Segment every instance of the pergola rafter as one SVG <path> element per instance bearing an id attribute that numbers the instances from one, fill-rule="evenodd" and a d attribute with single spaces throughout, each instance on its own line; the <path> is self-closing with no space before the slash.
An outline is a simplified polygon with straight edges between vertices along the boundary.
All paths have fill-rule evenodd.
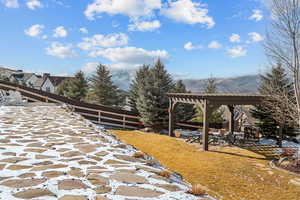
<path id="1" fill-rule="evenodd" d="M 223 105 L 226 105 L 230 114 L 229 125 L 229 131 L 232 132 L 234 131 L 234 109 L 236 105 L 260 105 L 265 97 L 264 95 L 250 94 L 210 94 L 176 93 L 168 93 L 169 101 L 169 136 L 174 136 L 174 112 L 176 107 L 179 103 L 194 104 L 199 105 L 203 112 L 203 149 L 208 152 L 208 145 L 209 123 L 209 117 L 212 111 Z"/>

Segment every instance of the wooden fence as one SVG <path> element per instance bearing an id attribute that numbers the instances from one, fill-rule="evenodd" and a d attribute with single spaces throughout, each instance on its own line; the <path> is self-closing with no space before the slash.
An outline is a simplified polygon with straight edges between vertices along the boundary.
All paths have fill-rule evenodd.
<path id="1" fill-rule="evenodd" d="M 140 122 L 138 114 L 134 112 L 124 110 L 106 106 L 87 103 L 70 99 L 66 97 L 47 92 L 15 84 L 8 82 L 0 81 L 0 88 L 7 91 L 12 90 L 20 92 L 22 96 L 26 98 L 32 102 L 42 102 L 53 103 L 66 104 L 72 107 L 75 112 L 92 121 L 99 124 L 118 128 L 131 129 L 137 129 L 143 127 L 142 123 Z"/>
<path id="2" fill-rule="evenodd" d="M 32 102 L 45 102 L 54 103 L 65 104 L 69 105 L 73 107 L 75 112 L 92 121 L 99 124 L 118 128 L 131 129 L 136 129 L 143 128 L 143 124 L 139 120 L 140 118 L 137 113 L 116 108 L 101 105 L 91 104 L 83 102 L 70 99 L 66 97 L 36 89 L 11 83 L 10 82 L 0 81 L 0 89 L 6 90 L 6 91 L 10 90 L 19 91 L 23 97 L 27 99 Z M 198 129 L 203 126 L 201 123 L 187 122 L 180 122 L 176 124 L 176 128 L 189 129 Z M 209 124 L 211 128 L 224 128 L 225 126 L 221 124 L 213 124 Z"/>

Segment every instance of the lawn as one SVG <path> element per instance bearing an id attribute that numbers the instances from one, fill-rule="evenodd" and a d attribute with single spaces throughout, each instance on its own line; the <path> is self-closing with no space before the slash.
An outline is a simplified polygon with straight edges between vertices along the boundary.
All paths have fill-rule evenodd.
<path id="1" fill-rule="evenodd" d="M 229 200 L 300 200 L 300 186 L 289 183 L 290 180 L 300 178 L 285 172 L 270 168 L 268 164 L 270 162 L 265 157 L 249 151 L 235 147 L 225 147 L 209 152 L 202 152 L 199 146 L 188 144 L 183 140 L 155 134 L 143 133 L 136 131 L 123 131 L 111 130 L 111 133 L 115 134 L 119 139 L 154 157 L 161 162 L 162 165 L 182 175 L 186 181 L 192 184 L 201 184 L 207 188 L 209 194 L 220 199 Z"/>

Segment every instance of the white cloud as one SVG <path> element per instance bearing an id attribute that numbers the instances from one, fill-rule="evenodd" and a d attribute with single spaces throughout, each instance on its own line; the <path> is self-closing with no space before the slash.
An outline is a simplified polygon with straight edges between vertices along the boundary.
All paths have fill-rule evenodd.
<path id="1" fill-rule="evenodd" d="M 89 38 L 90 37 L 82 38 L 83 42 L 79 43 L 78 46 L 81 49 L 89 51 L 96 50 L 103 47 L 107 48 L 108 47 L 114 47 L 127 45 L 128 41 L 129 40 L 127 35 L 123 33 L 118 33 L 116 34 L 111 34 L 104 36 L 106 35 L 97 34 Z"/>
<path id="2" fill-rule="evenodd" d="M 168 55 L 167 51 L 163 50 L 161 50 L 149 51 L 141 48 L 133 47 L 126 47 L 120 48 L 110 48 L 102 50 L 95 51 L 90 54 L 91 57 L 94 57 L 101 56 L 110 60 L 114 62 L 120 63 L 135 64 L 149 64 L 154 62 L 157 58 L 161 58 L 162 60 L 166 60 L 168 59 Z"/>
<path id="3" fill-rule="evenodd" d="M 88 34 L 88 32 L 87 28 L 83 27 L 79 29 L 80 32 L 84 34 Z"/>
<path id="4" fill-rule="evenodd" d="M 188 78 L 191 74 L 190 72 L 171 72 L 171 74 L 174 78 L 175 79 L 177 80 L 184 79 Z"/>
<path id="5" fill-rule="evenodd" d="M 134 78 L 134 74 L 135 70 L 139 68 L 141 65 L 142 64 L 137 64 L 119 63 L 116 63 L 112 64 L 105 64 L 109 69 L 111 73 L 118 72 L 124 70 L 127 72 L 125 73 L 130 73 L 130 77 L 131 75 L 133 79 Z M 99 64 L 98 62 L 89 62 L 85 64 L 81 69 L 84 73 L 89 74 L 90 74 L 96 71 L 96 69 Z M 123 80 L 117 80 L 121 82 Z M 116 76 L 116 78 L 120 78 L 118 77 Z M 124 84 L 124 83 L 125 82 L 121 83 Z"/>
<path id="6" fill-rule="evenodd" d="M 68 34 L 67 30 L 62 26 L 60 26 L 56 28 L 52 31 L 54 32 L 53 37 L 57 37 L 55 38 L 61 37 L 62 38 L 67 36 Z"/>
<path id="7" fill-rule="evenodd" d="M 253 32 L 252 32 L 248 34 L 250 37 L 250 42 L 260 42 L 264 40 L 263 35 L 262 37 L 259 33 Z"/>
<path id="8" fill-rule="evenodd" d="M 58 42 L 52 42 L 50 46 L 51 47 L 47 47 L 46 50 L 47 55 L 49 55 L 64 59 L 65 58 L 71 58 L 76 56 L 75 52 L 72 50 L 72 46 L 70 45 L 64 45 Z"/>
<path id="9" fill-rule="evenodd" d="M 247 50 L 245 49 L 243 48 L 245 47 L 239 46 L 234 46 L 236 47 L 229 48 L 227 51 L 230 56 L 230 57 L 235 58 L 245 56 L 247 54 Z"/>
<path id="10" fill-rule="evenodd" d="M 95 71 L 97 66 L 98 66 L 99 63 L 95 62 L 89 62 L 85 64 L 81 69 L 84 73 L 89 73 L 87 74 L 94 72 Z"/>
<path id="11" fill-rule="evenodd" d="M 215 49 L 217 49 L 222 48 L 222 44 L 217 41 L 211 41 L 208 46 L 208 48 Z"/>
<path id="12" fill-rule="evenodd" d="M 43 8 L 43 4 L 39 1 L 37 0 L 28 0 L 26 4 L 29 9 L 34 10 L 37 8 Z"/>
<path id="13" fill-rule="evenodd" d="M 190 51 L 191 50 L 200 49 L 203 47 L 199 45 L 198 46 L 194 46 L 191 42 L 187 42 L 184 46 L 184 49 L 189 50 Z"/>
<path id="14" fill-rule="evenodd" d="M 230 42 L 234 43 L 238 43 L 241 42 L 240 37 L 240 35 L 238 34 L 232 34 L 229 39 L 230 41 Z"/>
<path id="15" fill-rule="evenodd" d="M 212 17 L 208 16 L 208 10 L 203 4 L 191 1 L 192 0 L 182 0 L 172 1 L 168 0 L 168 6 L 162 9 L 161 11 L 162 15 L 163 15 L 178 22 L 180 22 L 190 24 L 203 24 L 207 26 L 207 28 L 212 28 L 215 24 L 215 23 Z"/>
<path id="16" fill-rule="evenodd" d="M 102 13 L 106 13 L 112 15 L 118 14 L 122 14 L 128 16 L 132 19 L 136 19 L 142 17 L 149 17 L 153 16 L 153 10 L 162 8 L 161 7 L 161 0 L 95 0 L 90 4 L 89 4 L 84 12 L 85 16 L 89 19 L 91 20 L 95 19 L 95 16 L 99 15 Z"/>
<path id="17" fill-rule="evenodd" d="M 2 4 L 3 3 L 5 7 L 10 8 L 19 8 L 19 4 L 18 0 L 2 0 Z"/>
<path id="18" fill-rule="evenodd" d="M 161 27 L 160 21 L 156 20 L 152 21 L 147 21 L 135 22 L 134 24 L 130 24 L 128 27 L 128 30 L 131 31 L 143 31 L 141 32 L 149 31 L 153 31 Z"/>
<path id="19" fill-rule="evenodd" d="M 36 24 L 37 25 L 33 25 L 24 31 L 26 35 L 30 36 L 31 37 L 40 37 L 42 33 L 43 28 L 44 30 L 44 25 Z"/>
<path id="20" fill-rule="evenodd" d="M 263 19 L 263 15 L 261 10 L 256 9 L 252 11 L 252 14 L 249 18 L 249 19 L 257 21 L 259 21 Z"/>

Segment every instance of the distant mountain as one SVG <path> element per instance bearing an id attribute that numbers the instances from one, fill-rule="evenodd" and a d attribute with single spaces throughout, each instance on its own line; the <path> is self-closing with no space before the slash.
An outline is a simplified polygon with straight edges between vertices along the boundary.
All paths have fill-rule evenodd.
<path id="1" fill-rule="evenodd" d="M 129 90 L 129 87 L 133 77 L 134 77 L 135 73 L 135 71 L 133 70 L 116 70 L 111 72 L 113 81 L 120 89 L 125 90 Z"/>
<path id="2" fill-rule="evenodd" d="M 259 75 L 247 75 L 243 76 L 239 76 L 230 78 L 217 78 L 217 87 L 219 92 L 228 93 L 258 93 L 259 77 Z M 113 72 L 112 73 L 112 78 L 114 82 L 120 89 L 124 90 L 128 90 L 133 77 L 134 77 L 135 71 L 133 70 L 127 71 L 129 70 L 117 70 Z M 205 85 L 207 79 L 183 79 L 184 84 L 185 84 L 190 91 L 195 92 L 203 92 Z"/>
<path id="3" fill-rule="evenodd" d="M 241 76 L 229 78 L 217 78 L 217 87 L 219 92 L 226 93 L 258 93 L 258 88 L 259 82 L 260 80 L 259 75 L 248 75 L 244 76 Z M 183 81 L 186 86 L 190 91 L 195 92 L 203 92 L 205 85 L 207 79 L 184 79 Z"/>

